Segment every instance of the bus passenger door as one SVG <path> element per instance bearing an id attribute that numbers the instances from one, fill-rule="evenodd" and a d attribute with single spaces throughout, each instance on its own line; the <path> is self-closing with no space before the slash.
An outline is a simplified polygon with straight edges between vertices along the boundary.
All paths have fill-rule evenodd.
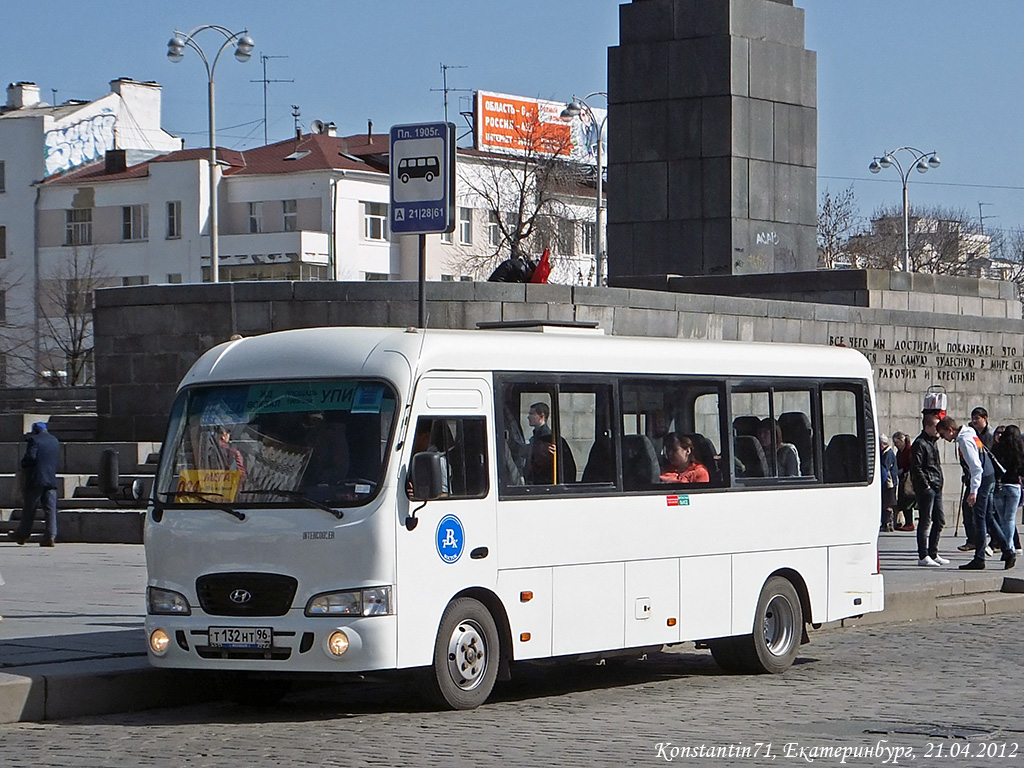
<path id="1" fill-rule="evenodd" d="M 492 399 L 488 382 L 478 377 L 443 376 L 422 378 L 416 389 L 410 422 L 401 452 L 399 478 L 397 537 L 397 575 L 398 657 L 400 667 L 428 665 L 431 661 L 434 641 L 444 609 L 453 596 L 470 587 L 495 588 L 497 560 L 489 452 L 494 437 L 486 413 Z M 409 467 L 413 454 L 430 451 L 439 454 L 442 472 L 442 497 L 425 502 L 409 499 Z"/>

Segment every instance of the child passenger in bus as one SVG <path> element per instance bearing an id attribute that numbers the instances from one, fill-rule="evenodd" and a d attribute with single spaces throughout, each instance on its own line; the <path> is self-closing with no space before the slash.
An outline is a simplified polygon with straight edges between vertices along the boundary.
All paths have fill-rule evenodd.
<path id="1" fill-rule="evenodd" d="M 669 433 L 665 438 L 663 446 L 666 462 L 660 477 L 661 482 L 672 483 L 708 483 L 710 479 L 707 468 L 694 459 L 694 443 L 689 437 L 675 433 Z"/>

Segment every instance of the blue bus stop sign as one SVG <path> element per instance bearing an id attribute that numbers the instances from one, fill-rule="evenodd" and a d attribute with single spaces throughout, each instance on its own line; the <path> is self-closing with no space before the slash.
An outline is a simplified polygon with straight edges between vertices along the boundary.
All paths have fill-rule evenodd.
<path id="1" fill-rule="evenodd" d="M 451 232 L 455 226 L 454 208 L 455 202 L 455 126 L 451 122 L 393 125 L 390 131 L 390 227 L 394 234 L 421 234 Z"/>

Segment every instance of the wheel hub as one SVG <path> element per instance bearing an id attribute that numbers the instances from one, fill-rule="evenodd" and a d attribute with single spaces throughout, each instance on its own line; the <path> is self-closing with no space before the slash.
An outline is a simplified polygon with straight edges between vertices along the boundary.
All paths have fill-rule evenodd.
<path id="1" fill-rule="evenodd" d="M 472 690 L 482 681 L 486 666 L 486 644 L 482 629 L 474 621 L 466 621 L 457 625 L 450 639 L 448 649 L 448 669 L 452 679 L 458 687 L 464 690 Z"/>

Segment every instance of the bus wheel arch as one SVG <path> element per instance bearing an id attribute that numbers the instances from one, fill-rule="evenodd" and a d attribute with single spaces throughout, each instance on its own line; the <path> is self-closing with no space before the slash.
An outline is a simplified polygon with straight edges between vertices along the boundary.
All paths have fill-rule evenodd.
<path id="1" fill-rule="evenodd" d="M 511 676 L 511 664 L 513 660 L 513 645 L 509 618 L 502 602 L 496 594 L 485 588 L 479 587 L 464 589 L 451 599 L 467 597 L 477 600 L 489 610 L 498 629 L 501 656 L 498 671 L 498 680 L 505 681 L 509 680 Z"/>

